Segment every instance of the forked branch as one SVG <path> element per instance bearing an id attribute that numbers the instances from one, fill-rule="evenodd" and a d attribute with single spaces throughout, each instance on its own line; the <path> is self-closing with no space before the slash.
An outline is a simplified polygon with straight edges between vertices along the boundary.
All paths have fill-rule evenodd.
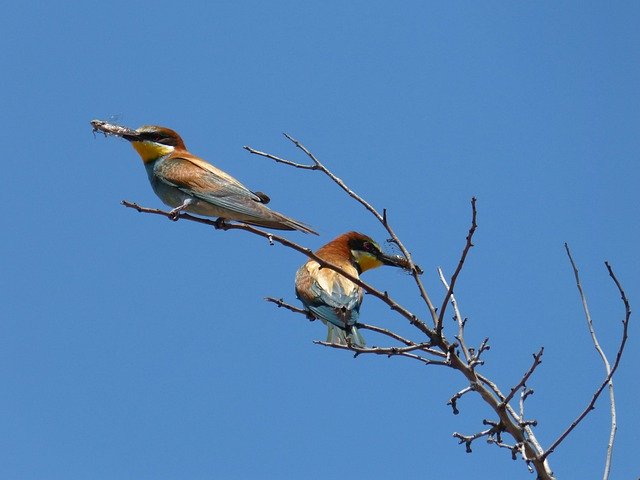
<path id="1" fill-rule="evenodd" d="M 382 291 L 317 256 L 313 251 L 283 237 L 246 224 L 200 218 L 183 212 L 177 213 L 143 207 L 131 202 L 123 201 L 123 205 L 141 212 L 164 216 L 172 220 L 188 220 L 208 225 L 221 230 L 243 230 L 297 251 L 321 265 L 338 273 L 380 300 L 404 318 L 422 334 L 421 340 L 415 341 L 380 326 L 358 323 L 357 328 L 371 330 L 400 345 L 365 347 L 324 342 L 314 342 L 327 347 L 351 351 L 356 356 L 365 354 L 407 357 L 428 365 L 446 366 L 461 372 L 469 384 L 452 396 L 449 402 L 454 412 L 458 414 L 457 401 L 465 394 L 475 392 L 490 406 L 497 417 L 496 421 L 485 420 L 484 424 L 491 427 L 472 435 L 453 434 L 470 451 L 473 440 L 485 437 L 491 443 L 510 450 L 513 458 L 520 454 L 529 468 L 535 469 L 539 479 L 554 480 L 548 461 L 549 456 L 594 407 L 596 400 L 607 385 L 612 389 L 611 380 L 617 369 L 626 344 L 628 325 L 631 311 L 624 291 L 609 264 L 605 264 L 620 293 L 625 309 L 622 338 L 613 367 L 608 368 L 605 380 L 596 391 L 586 408 L 546 451 L 542 449 L 532 429 L 536 421 L 524 419 L 524 400 L 534 392 L 526 384 L 541 361 L 543 347 L 533 357 L 533 363 L 517 384 L 505 396 L 494 382 L 479 373 L 476 368 L 483 364 L 479 356 L 489 348 L 488 339 L 484 340 L 477 350 L 468 347 L 464 338 L 465 319 L 461 317 L 453 291 L 473 243 L 473 237 L 477 227 L 476 198 L 471 199 L 471 223 L 457 267 L 449 282 L 439 273 L 446 290 L 439 312 L 434 306 L 419 276 L 421 272 L 389 223 L 386 209 L 381 213 L 352 190 L 339 178 L 329 170 L 303 145 L 289 135 L 284 135 L 311 160 L 311 164 L 298 163 L 248 147 L 243 147 L 249 152 L 295 168 L 322 172 L 375 217 L 383 226 L 408 261 L 413 279 L 433 321 L 433 327 L 429 327 L 425 322 L 391 297 L 386 291 Z M 451 301 L 458 328 L 455 342 L 447 339 L 444 333 L 444 321 L 447 306 Z M 567 246 L 567 251 L 573 268 L 594 343 L 607 366 L 607 361 L 597 341 L 575 265 Z M 313 313 L 289 304 L 282 299 L 267 297 L 267 301 L 313 320 Z M 503 442 L 502 434 L 509 434 L 516 441 L 511 445 Z M 519 391 L 519 412 L 510 403 Z M 611 453 L 609 449 L 606 472 L 609 470 Z M 612 429 L 611 444 L 616 430 Z"/>
<path id="2" fill-rule="evenodd" d="M 604 262 L 610 276 L 614 282 L 620 294 L 625 310 L 624 317 L 622 321 L 623 327 L 621 340 L 617 351 L 615 360 L 613 365 L 603 381 L 593 395 L 590 401 L 585 408 L 569 426 L 547 449 L 543 455 L 543 458 L 547 458 L 567 437 L 584 419 L 595 407 L 595 403 L 602 392 L 610 382 L 618 368 L 628 337 L 628 327 L 631 314 L 630 304 L 623 289 L 612 268 L 608 262 Z M 605 470 L 606 479 L 608 475 L 608 470 Z M 575 267 L 570 255 L 572 266 Z"/>

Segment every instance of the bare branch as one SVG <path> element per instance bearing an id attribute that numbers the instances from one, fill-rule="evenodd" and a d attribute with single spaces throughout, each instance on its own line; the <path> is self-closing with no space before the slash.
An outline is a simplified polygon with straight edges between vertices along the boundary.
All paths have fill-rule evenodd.
<path id="1" fill-rule="evenodd" d="M 477 439 L 482 437 L 491 435 L 493 432 L 493 426 L 492 428 L 484 430 L 472 435 L 464 435 L 457 432 L 453 432 L 452 436 L 459 439 L 459 444 L 464 443 L 466 448 L 466 453 L 472 453 L 471 445 L 473 441 Z"/>
<path id="2" fill-rule="evenodd" d="M 454 345 L 450 344 L 442 335 L 442 320 L 445 309 L 469 250 L 473 246 L 472 237 L 477 227 L 476 199 L 472 197 L 472 222 L 462 256 L 451 282 L 451 286 L 444 300 L 444 307 L 438 315 L 421 283 L 416 270 L 414 270 L 413 275 L 420 290 L 421 295 L 428 307 L 436 327 L 440 324 L 440 331 L 427 330 L 437 334 L 429 337 L 431 343 L 442 350 L 453 367 L 459 370 L 472 382 L 478 382 L 474 369 L 467 366 L 458 358 L 454 351 Z M 523 429 L 509 417 L 510 414 L 517 415 L 510 405 L 505 408 L 498 408 L 499 403 L 484 386 L 480 386 L 479 391 L 482 397 L 498 414 L 509 432 L 519 442 L 523 444 L 529 458 L 533 458 L 534 465 L 541 479 L 553 479 L 551 471 L 544 461 L 537 461 L 536 456 L 543 451 L 528 426 Z M 294 144 L 309 156 L 315 165 L 335 182 L 350 196 L 360 203 L 380 221 L 381 221 L 409 262 L 413 264 L 409 253 L 390 227 L 386 210 L 382 216 L 367 202 L 353 192 L 337 177 L 330 172 L 300 143 L 286 135 Z M 425 325 L 415 324 L 423 332 Z M 527 440 L 524 431 L 533 438 Z"/>
<path id="3" fill-rule="evenodd" d="M 204 224 L 223 230 L 243 230 L 265 238 L 271 243 L 275 242 L 297 251 L 316 261 L 322 267 L 335 271 L 360 287 L 366 292 L 386 303 L 392 310 L 397 312 L 418 328 L 432 341 L 435 337 L 434 333 L 422 320 L 392 299 L 387 292 L 381 292 L 359 278 L 354 276 L 348 272 L 316 255 L 312 250 L 301 246 L 283 237 L 243 223 L 231 223 L 220 219 L 212 220 L 194 216 L 187 213 L 181 212 L 176 215 L 164 210 L 142 207 L 135 203 L 127 201 L 121 201 L 123 206 L 134 209 L 139 212 L 160 215 L 176 221 L 182 219 Z"/>
<path id="4" fill-rule="evenodd" d="M 531 425 L 536 426 L 532 422 L 528 422 L 524 421 L 524 403 L 528 397 L 534 393 L 534 390 L 526 388 L 524 384 L 521 393 L 519 402 L 520 412 L 520 425 L 523 426 Z"/>
<path id="5" fill-rule="evenodd" d="M 506 397 L 500 390 L 496 384 L 482 375 L 476 372 L 477 378 L 493 392 L 499 400 L 503 401 Z M 532 430 L 530 425 L 524 424 L 524 431 L 527 435 L 527 439 L 531 442 L 536 452 L 543 452 L 543 449 Z M 514 408 L 510 404 L 506 403 L 506 410 L 519 425 L 523 425 L 523 414 L 518 415 Z M 530 393 L 534 393 L 532 389 Z"/>
<path id="6" fill-rule="evenodd" d="M 450 298 L 453 295 L 455 284 L 464 264 L 467 255 L 470 249 L 473 245 L 472 241 L 474 233 L 477 228 L 477 224 L 476 220 L 477 216 L 476 203 L 476 199 L 474 196 L 471 201 L 472 211 L 472 223 L 466 238 L 466 243 L 457 267 L 451 279 L 449 287 L 442 304 L 436 324 L 435 329 L 437 335 L 441 335 L 445 311 Z"/>
<path id="7" fill-rule="evenodd" d="M 358 322 L 354 325 L 359 329 L 372 331 L 384 335 L 400 342 L 409 347 L 419 347 L 422 351 L 441 358 L 446 358 L 446 354 L 438 350 L 433 349 L 429 343 L 418 344 L 401 336 L 396 333 L 384 328 L 373 325 L 361 323 Z M 277 299 L 273 297 L 266 297 L 265 300 L 276 305 L 280 308 L 284 308 L 291 311 L 302 315 L 311 320 L 315 320 L 313 313 L 307 310 L 299 308 L 288 303 L 281 299 Z"/>
<path id="8" fill-rule="evenodd" d="M 256 150 L 250 147 L 245 146 L 244 148 L 251 153 L 271 159 L 279 163 L 286 164 L 298 168 L 302 168 L 310 170 L 318 170 L 326 175 L 352 198 L 362 205 L 367 210 L 381 223 L 390 235 L 392 240 L 398 247 L 409 263 L 414 280 L 419 290 L 421 296 L 427 305 L 435 326 L 437 317 L 436 310 L 429 297 L 419 276 L 422 272 L 419 266 L 414 263 L 411 255 L 390 226 L 387 220 L 387 213 L 385 208 L 382 215 L 369 203 L 348 187 L 345 183 L 322 164 L 303 144 L 286 133 L 283 135 L 314 162 L 312 165 L 305 165 L 283 159 L 279 157 Z"/>
<path id="9" fill-rule="evenodd" d="M 471 384 L 471 385 L 461 390 L 453 395 L 447 403 L 447 405 L 451 405 L 454 415 L 458 415 L 459 411 L 457 407 L 457 401 L 464 395 L 476 389 L 475 384 Z"/>
<path id="10" fill-rule="evenodd" d="M 244 147 L 249 153 L 268 158 L 278 163 L 305 170 L 318 170 L 326 175 L 352 198 L 359 203 L 379 221 L 390 235 L 390 241 L 396 244 L 406 259 L 421 297 L 427 306 L 433 322 L 433 329 L 426 325 L 424 321 L 391 298 L 387 292 L 378 290 L 367 283 L 317 256 L 314 252 L 285 238 L 242 223 L 230 223 L 221 219 L 216 221 L 193 216 L 183 212 L 175 213 L 146 208 L 130 202 L 122 204 L 141 212 L 162 215 L 173 220 L 184 219 L 209 225 L 222 230 L 243 230 L 265 238 L 272 244 L 277 243 L 297 251 L 314 260 L 322 267 L 335 271 L 380 300 L 407 320 L 426 336 L 429 341 L 415 342 L 379 326 L 357 323 L 358 328 L 371 330 L 399 342 L 402 346 L 378 347 L 361 347 L 349 343 L 345 345 L 319 341 L 313 342 L 327 347 L 352 351 L 355 357 L 364 354 L 407 357 L 428 365 L 434 364 L 451 367 L 462 373 L 469 382 L 469 386 L 454 394 L 449 401 L 454 413 L 458 413 L 456 401 L 467 393 L 476 391 L 497 415 L 497 421 L 483 421 L 491 427 L 468 437 L 457 432 L 453 435 L 471 451 L 471 443 L 478 438 L 487 437 L 488 442 L 510 450 L 514 460 L 519 452 L 530 470 L 535 469 L 540 480 L 554 480 L 553 474 L 546 459 L 594 407 L 595 402 L 616 371 L 626 343 L 630 308 L 624 292 L 608 263 L 604 262 L 620 293 L 627 313 L 623 322 L 623 337 L 613 367 L 585 410 L 563 434 L 545 451 L 541 448 L 531 428 L 537 421 L 524 419 L 524 401 L 534 392 L 526 387 L 527 382 L 541 361 L 543 348 L 535 355 L 533 364 L 508 395 L 504 395 L 496 384 L 478 373 L 474 367 L 481 364 L 480 355 L 489 348 L 487 338 L 482 342 L 477 351 L 467 346 L 464 337 L 465 320 L 460 314 L 454 292 L 457 281 L 473 243 L 473 236 L 477 228 L 476 198 L 471 198 L 472 220 L 457 267 L 448 284 L 439 268 L 439 275 L 447 290 L 439 312 L 433 305 L 420 279 L 421 270 L 413 261 L 410 254 L 391 227 L 387 210 L 383 209 L 381 214 L 370 204 L 347 186 L 343 181 L 330 171 L 303 145 L 289 135 L 284 135 L 311 160 L 311 164 L 296 163 L 249 147 Z M 449 302 L 454 310 L 454 318 L 458 324 L 457 343 L 450 342 L 443 334 L 443 322 Z M 310 319 L 314 316 L 309 311 L 290 305 L 283 300 L 267 297 L 267 301 Z M 520 408 L 518 413 L 510 403 L 520 390 Z M 516 441 L 512 446 L 502 441 L 502 432 L 509 434 Z M 574 265 L 578 286 L 577 270 Z"/>
<path id="11" fill-rule="evenodd" d="M 265 301 L 276 304 L 278 308 L 284 308 L 293 312 L 301 314 L 305 316 L 308 320 L 313 321 L 317 319 L 312 315 L 310 311 L 303 309 L 297 307 L 287 303 L 281 298 L 277 299 L 273 297 L 265 297 Z"/>
<path id="12" fill-rule="evenodd" d="M 354 352 L 354 358 L 362 354 L 369 354 L 384 355 L 388 357 L 399 356 L 415 359 L 427 365 L 438 365 L 450 367 L 451 366 L 447 361 L 429 359 L 410 352 L 424 348 L 427 344 L 420 344 L 409 347 L 359 347 L 353 344 L 346 345 L 322 341 L 313 341 L 316 344 L 338 349 L 346 350 Z"/>
<path id="13" fill-rule="evenodd" d="M 483 365 L 484 361 L 480 360 L 482 353 L 491 349 L 490 345 L 488 344 L 489 338 L 485 337 L 480 345 L 477 350 L 470 348 L 469 351 L 471 355 L 471 359 L 469 365 L 472 369 L 479 365 Z"/>
<path id="14" fill-rule="evenodd" d="M 619 292 L 625 309 L 625 315 L 622 321 L 623 325 L 623 329 L 621 341 L 619 346 L 613 366 L 602 383 L 593 395 L 591 400 L 587 406 L 570 425 L 551 445 L 544 453 L 541 457 L 543 460 L 547 458 L 577 426 L 595 407 L 595 404 L 600 394 L 609 383 L 618 368 L 628 337 L 628 326 L 631 314 L 630 305 L 623 289 L 612 268 L 608 262 L 604 263 Z"/>
<path id="15" fill-rule="evenodd" d="M 487 420 L 483 420 L 483 425 L 490 425 L 491 428 L 478 432 L 472 435 L 465 435 L 455 432 L 451 435 L 459 440 L 459 444 L 465 443 L 467 453 L 472 453 L 471 445 L 473 441 L 479 438 L 487 437 L 487 443 L 502 444 L 501 433 L 504 429 L 503 425 L 498 422 L 495 422 Z"/>
<path id="16" fill-rule="evenodd" d="M 542 361 L 541 360 L 544 351 L 544 347 L 541 347 L 537 354 L 533 354 L 533 361 L 532 365 L 529 369 L 524 375 L 517 385 L 512 388 L 510 392 L 504 400 L 500 404 L 499 408 L 503 409 L 511 400 L 519 389 L 523 387 L 526 383 L 537 367 Z"/>
<path id="17" fill-rule="evenodd" d="M 307 165 L 294 162 L 278 157 L 274 155 L 256 150 L 248 146 L 242 147 L 250 153 L 258 155 L 273 160 L 278 163 L 285 164 L 296 168 L 310 170 L 317 170 L 319 166 L 315 165 Z"/>
<path id="18" fill-rule="evenodd" d="M 601 347 L 597 338 L 590 313 L 588 307 L 586 297 L 582 288 L 578 269 L 571 254 L 568 244 L 565 242 L 564 246 L 572 268 L 585 315 L 588 329 L 595 347 L 605 367 L 606 374 L 609 375 L 611 372 L 611 368 L 605 353 Z M 617 427 L 616 407 L 613 382 L 611 378 L 608 383 L 610 402 L 611 426 L 610 433 L 605 460 L 605 467 L 603 476 L 603 480 L 607 480 L 610 474 L 611 462 Z"/>
<path id="19" fill-rule="evenodd" d="M 471 363 L 471 356 L 465 342 L 464 333 L 465 321 L 462 319 L 455 296 L 451 292 L 450 300 L 452 305 L 454 309 L 454 319 L 456 320 L 458 327 L 458 332 L 457 339 L 459 343 L 464 356 L 467 363 Z M 444 276 L 442 268 L 438 267 L 437 269 L 439 277 L 448 293 L 451 290 Z"/>

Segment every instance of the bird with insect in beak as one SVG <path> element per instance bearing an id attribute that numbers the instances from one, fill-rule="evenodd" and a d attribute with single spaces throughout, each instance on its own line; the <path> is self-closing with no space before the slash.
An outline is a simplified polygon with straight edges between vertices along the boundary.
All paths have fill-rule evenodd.
<path id="1" fill-rule="evenodd" d="M 363 289 L 336 271 L 321 266 L 317 261 L 310 259 L 296 273 L 295 287 L 296 295 L 313 317 L 321 320 L 328 328 L 327 342 L 364 347 L 366 342 L 355 326 L 359 319 L 359 312 L 363 297 Z M 341 235 L 317 250 L 316 256 L 340 268 L 357 279 L 364 271 L 386 265 L 398 267 L 408 270 L 412 268 L 405 258 L 384 253 L 376 242 L 364 234 L 352 231 Z M 419 271 L 419 267 L 414 267 Z"/>
<path id="2" fill-rule="evenodd" d="M 253 225 L 281 230 L 298 230 L 305 233 L 318 234 L 314 230 L 302 223 L 270 209 L 264 205 L 269 202 L 269 197 L 263 193 L 250 190 L 233 177 L 202 159 L 190 153 L 178 133 L 166 127 L 154 126 L 143 126 L 135 130 L 94 119 L 91 123 L 94 130 L 121 137 L 130 142 L 142 159 L 154 192 L 167 205 L 171 207 L 172 218 L 177 220 L 179 213 L 184 211 L 200 215 L 238 221 Z"/>

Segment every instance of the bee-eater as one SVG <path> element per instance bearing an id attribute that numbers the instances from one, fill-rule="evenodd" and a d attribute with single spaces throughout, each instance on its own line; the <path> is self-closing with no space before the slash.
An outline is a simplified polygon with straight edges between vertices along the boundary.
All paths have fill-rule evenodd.
<path id="1" fill-rule="evenodd" d="M 307 233 L 318 233 L 304 224 L 270 209 L 264 205 L 269 202 L 269 197 L 261 192 L 253 192 L 233 177 L 202 159 L 190 153 L 178 133 L 168 128 L 159 126 L 143 126 L 135 130 L 95 120 L 91 122 L 94 129 L 109 134 L 119 136 L 129 141 L 143 160 L 149 179 L 155 193 L 167 205 L 173 208 L 171 212 L 174 218 L 182 211 L 224 219 L 233 220 L 264 227 L 282 230 L 297 230 Z"/>
<path id="2" fill-rule="evenodd" d="M 365 342 L 355 325 L 358 321 L 360 308 L 363 298 L 363 289 L 335 271 L 328 268 L 322 268 L 317 261 L 310 259 L 297 271 L 295 287 L 297 297 L 314 317 L 320 319 L 328 328 L 327 342 L 345 344 L 350 343 L 355 346 L 363 347 Z M 356 278 L 364 271 L 384 265 L 396 266 L 406 269 L 410 268 L 408 261 L 401 257 L 384 253 L 376 242 L 364 234 L 352 231 L 341 235 L 317 250 L 316 255 L 322 259 L 339 267 Z"/>

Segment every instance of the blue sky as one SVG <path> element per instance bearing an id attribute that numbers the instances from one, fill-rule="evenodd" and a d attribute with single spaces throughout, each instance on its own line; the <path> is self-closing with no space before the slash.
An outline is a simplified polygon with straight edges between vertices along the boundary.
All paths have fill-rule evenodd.
<path id="1" fill-rule="evenodd" d="M 604 373 L 588 335 L 563 242 L 572 246 L 603 348 L 613 357 L 620 335 L 623 308 L 602 262 L 610 260 L 634 307 L 640 304 L 638 234 L 640 35 L 637 27 L 640 9 L 635 2 L 332 2 L 144 2 L 14 3 L 3 9 L 0 125 L 5 135 L 2 200 L 5 219 L 1 244 L 0 427 L 0 477 L 10 479 L 385 478 L 535 478 L 504 452 L 479 442 L 470 456 L 451 437 L 452 432 L 474 433 L 491 413 L 476 397 L 460 401 L 461 414 L 454 417 L 445 402 L 466 383 L 454 372 L 401 359 L 358 357 L 311 344 L 325 335 L 324 328 L 262 301 L 268 294 L 294 302 L 293 275 L 305 258 L 242 232 L 215 232 L 203 226 L 138 214 L 119 205 L 122 198 L 159 208 L 137 155 L 125 141 L 93 135 L 88 122 L 95 117 L 133 126 L 158 123 L 180 131 L 189 149 L 271 197 L 273 208 L 315 226 L 322 234 L 317 239 L 292 232 L 289 237 L 315 249 L 346 230 L 361 230 L 383 242 L 386 232 L 321 174 L 291 169 L 245 153 L 243 144 L 300 161 L 306 160 L 280 134 L 286 131 L 303 142 L 333 171 L 378 208 L 387 208 L 393 225 L 425 271 L 424 282 L 438 304 L 444 294 L 435 274 L 437 265 L 453 273 L 470 222 L 469 198 L 477 195 L 479 230 L 456 291 L 472 343 L 491 337 L 483 371 L 507 391 L 530 365 L 532 353 L 545 346 L 544 362 L 532 377 L 528 416 L 538 419 L 537 437 L 548 446 L 585 405 Z M 619 427 L 612 478 L 637 478 L 639 329 L 633 318 L 627 351 L 616 379 Z M 603 396 L 594 412 L 549 459 L 559 478 L 600 478 L 608 433 L 608 402 Z M 408 275 L 380 268 L 365 278 L 423 316 L 424 310 Z M 408 334 L 407 326 L 372 298 L 364 299 L 362 319 Z M 385 343 L 368 332 L 369 344 Z"/>

